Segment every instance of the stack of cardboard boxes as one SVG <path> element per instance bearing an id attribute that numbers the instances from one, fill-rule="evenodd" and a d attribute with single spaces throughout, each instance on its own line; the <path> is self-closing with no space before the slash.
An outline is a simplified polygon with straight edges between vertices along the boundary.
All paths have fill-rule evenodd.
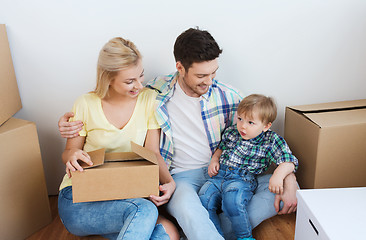
<path id="1" fill-rule="evenodd" d="M 24 239 L 52 221 L 47 191 L 37 132 L 35 123 L 21 119 L 17 119 L 12 117 L 22 106 L 14 71 L 5 25 L 0 24 L 0 161 L 2 166 L 0 169 L 0 239 Z"/>

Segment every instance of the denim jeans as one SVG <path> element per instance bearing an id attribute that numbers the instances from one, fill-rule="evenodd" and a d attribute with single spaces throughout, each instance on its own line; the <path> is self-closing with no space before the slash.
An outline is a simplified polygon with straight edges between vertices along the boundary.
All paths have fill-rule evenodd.
<path id="1" fill-rule="evenodd" d="M 109 239 L 122 239 L 126 240 L 133 239 L 157 239 L 170 239 L 162 225 L 156 225 L 158 214 L 156 206 L 148 200 L 141 198 L 118 200 L 93 202 L 73 203 L 72 196 L 72 187 L 66 187 L 60 191 L 58 201 L 59 214 L 62 222 L 68 231 L 73 234 L 78 236 L 97 235 L 101 235 Z"/>
<path id="2" fill-rule="evenodd" d="M 230 219 L 234 231 L 237 238 L 247 238 L 252 236 L 252 229 L 249 221 L 249 217 L 247 211 L 247 206 L 253 195 L 253 193 L 257 186 L 256 176 L 247 170 L 233 167 L 229 167 L 225 165 L 221 165 L 217 175 L 207 180 L 207 181 L 202 187 L 199 192 L 200 199 L 204 207 L 208 210 L 210 218 L 215 225 L 220 234 L 223 235 L 217 211 L 222 209 L 223 213 Z"/>
<path id="3" fill-rule="evenodd" d="M 203 206 L 198 196 L 198 192 L 202 186 L 209 178 L 207 171 L 207 167 L 181 172 L 173 175 L 176 184 L 176 189 L 169 202 L 167 205 L 167 210 L 176 220 L 189 240 L 215 239 L 216 240 L 223 239 L 210 219 L 207 211 Z M 271 217 L 277 214 L 274 207 L 274 201 L 275 195 L 268 190 L 269 179 L 272 175 L 264 175 L 257 178 L 258 186 L 247 208 L 249 216 L 250 222 L 253 228 L 266 219 Z M 230 220 L 223 214 L 219 214 L 221 225 L 226 240 L 236 239 Z"/>

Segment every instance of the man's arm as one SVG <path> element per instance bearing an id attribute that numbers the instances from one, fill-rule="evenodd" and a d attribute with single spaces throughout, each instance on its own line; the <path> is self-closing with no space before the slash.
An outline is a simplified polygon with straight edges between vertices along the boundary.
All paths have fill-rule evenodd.
<path id="1" fill-rule="evenodd" d="M 294 173 L 290 173 L 284 180 L 284 190 L 283 194 L 279 195 L 279 194 L 275 196 L 275 199 L 274 206 L 278 214 L 288 214 L 293 212 L 296 211 L 297 207 L 297 203 L 296 192 L 298 188 L 297 182 L 296 181 L 296 177 Z M 280 202 L 283 201 L 284 205 L 282 209 L 280 211 Z"/>
<path id="2" fill-rule="evenodd" d="M 79 136 L 79 133 L 82 129 L 83 123 L 80 121 L 75 121 L 69 122 L 69 119 L 74 116 L 74 113 L 72 112 L 67 112 L 59 119 L 58 123 L 59 131 L 62 137 L 65 138 L 73 138 Z"/>

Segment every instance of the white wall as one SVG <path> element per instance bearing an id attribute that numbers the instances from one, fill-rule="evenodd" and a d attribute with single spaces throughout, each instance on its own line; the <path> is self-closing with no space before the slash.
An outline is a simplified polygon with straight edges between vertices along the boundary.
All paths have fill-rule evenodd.
<path id="1" fill-rule="evenodd" d="M 58 134 L 57 121 L 62 114 L 70 109 L 77 96 L 93 89 L 95 82 L 95 69 L 98 53 L 103 44 L 112 37 L 120 36 L 133 40 L 144 55 L 146 79 L 173 71 L 175 66 L 172 50 L 175 39 L 182 31 L 190 27 L 198 26 L 210 31 L 223 49 L 217 79 L 236 86 L 246 94 L 253 93 L 262 93 L 276 97 L 279 109 L 279 116 L 272 128 L 283 135 L 284 113 L 284 106 L 366 98 L 366 0 L 281 0 L 277 1 L 269 0 L 255 1 L 243 0 L 223 1 L 215 0 L 207 1 L 187 0 L 183 1 L 143 0 L 128 1 L 116 0 L 95 1 L 85 0 L 35 0 L 31 1 L 9 0 L 0 0 L 0 23 L 6 24 L 18 83 L 24 108 L 15 116 L 36 122 L 38 130 L 49 193 L 55 195 L 64 172 L 64 167 L 60 158 L 65 142 Z"/>

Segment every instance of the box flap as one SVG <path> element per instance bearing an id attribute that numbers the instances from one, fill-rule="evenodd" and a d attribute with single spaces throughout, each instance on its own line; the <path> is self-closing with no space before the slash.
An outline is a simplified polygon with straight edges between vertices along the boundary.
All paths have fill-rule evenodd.
<path id="1" fill-rule="evenodd" d="M 304 113 L 305 116 L 320 127 L 324 128 L 325 127 L 333 127 L 353 125 L 360 124 L 365 124 L 366 120 L 366 108 L 364 109 L 358 109 L 338 111 L 325 112 L 311 113 Z"/>
<path id="2" fill-rule="evenodd" d="M 84 162 L 81 161 L 79 162 L 80 166 L 84 168 L 84 169 L 96 167 L 102 165 L 106 162 L 128 161 L 135 160 L 141 160 L 145 159 L 155 164 L 158 164 L 155 153 L 131 141 L 131 148 L 133 152 L 115 152 L 105 153 L 105 149 L 100 149 L 93 151 L 88 152 L 89 155 L 94 165 L 90 166 Z"/>
<path id="3" fill-rule="evenodd" d="M 131 147 L 132 151 L 133 151 L 142 157 L 151 162 L 155 164 L 159 164 L 158 163 L 156 156 L 154 152 L 135 143 L 131 141 Z"/>
<path id="4" fill-rule="evenodd" d="M 109 153 L 105 153 L 105 161 L 108 162 L 122 161 L 135 160 L 139 160 L 143 159 L 142 157 L 137 154 L 133 152 L 111 152 Z"/>
<path id="5" fill-rule="evenodd" d="M 361 99 L 359 100 L 346 101 L 334 102 L 317 104 L 305 105 L 295 106 L 291 106 L 287 107 L 290 108 L 296 111 L 298 111 L 306 113 L 315 112 L 332 111 L 350 109 L 366 108 L 366 99 Z"/>
<path id="6" fill-rule="evenodd" d="M 84 168 L 85 169 L 99 166 L 104 164 L 105 154 L 105 149 L 103 148 L 104 149 L 99 149 L 94 151 L 88 152 L 88 154 L 90 157 L 93 164 L 94 165 L 90 166 L 84 162 L 80 161 L 80 166 Z"/>

